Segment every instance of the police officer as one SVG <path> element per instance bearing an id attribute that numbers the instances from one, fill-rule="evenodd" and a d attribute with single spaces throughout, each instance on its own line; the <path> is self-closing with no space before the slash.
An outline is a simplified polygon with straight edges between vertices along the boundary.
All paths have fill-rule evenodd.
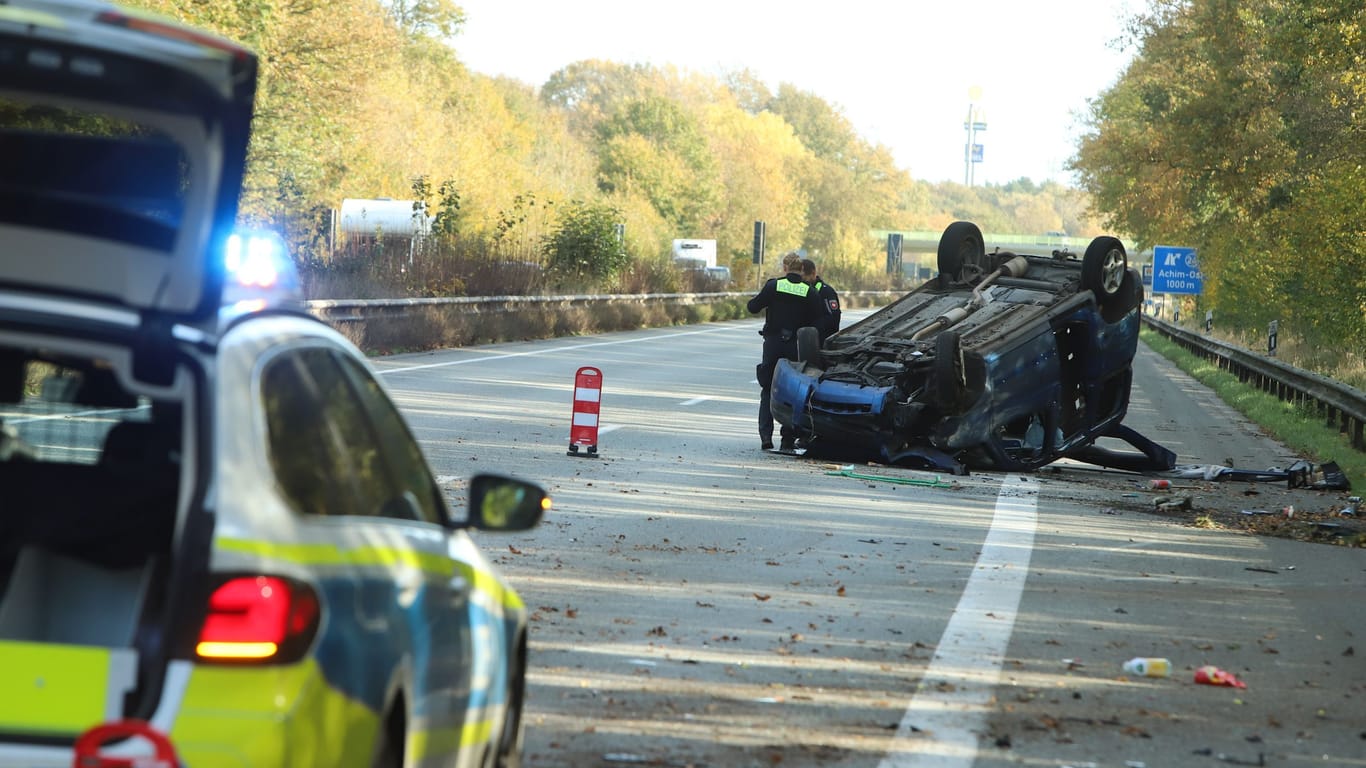
<path id="1" fill-rule="evenodd" d="M 760 334 L 763 338 L 762 361 L 756 369 L 756 375 L 761 388 L 758 422 L 762 450 L 771 450 L 774 421 L 770 408 L 770 387 L 777 362 L 780 358 L 797 359 L 797 328 L 818 325 L 822 309 L 817 292 L 802 279 L 800 254 L 791 251 L 783 257 L 784 277 L 769 279 L 755 296 L 749 300 L 747 307 L 751 315 L 766 311 L 765 322 Z M 781 429 L 781 449 L 788 452 L 795 448 L 795 432 L 785 424 Z"/>
<path id="2" fill-rule="evenodd" d="M 840 326 L 841 314 L 839 299 L 836 291 L 818 275 L 815 263 L 809 259 L 802 259 L 802 270 L 803 280 L 813 287 L 821 301 L 823 309 L 817 326 L 822 344 L 831 335 L 838 331 Z"/>

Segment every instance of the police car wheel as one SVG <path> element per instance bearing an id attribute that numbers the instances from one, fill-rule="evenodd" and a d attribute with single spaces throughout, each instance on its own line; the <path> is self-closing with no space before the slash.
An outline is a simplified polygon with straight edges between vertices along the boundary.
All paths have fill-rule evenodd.
<path id="1" fill-rule="evenodd" d="M 400 768 L 404 765 L 403 740 L 405 728 L 402 716 L 396 708 L 384 720 L 377 737 L 378 743 L 376 747 L 373 763 L 373 768 Z"/>
<path id="2" fill-rule="evenodd" d="M 523 640 L 513 662 L 516 666 L 511 670 L 507 695 L 508 702 L 503 731 L 497 747 L 496 768 L 521 768 L 524 734 L 522 718 L 525 696 L 525 640 Z"/>

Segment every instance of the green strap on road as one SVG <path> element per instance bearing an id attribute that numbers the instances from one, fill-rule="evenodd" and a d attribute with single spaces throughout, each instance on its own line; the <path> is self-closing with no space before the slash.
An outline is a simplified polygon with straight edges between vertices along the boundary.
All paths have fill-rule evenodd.
<path id="1" fill-rule="evenodd" d="M 912 485 L 942 488 L 953 488 L 953 483 L 943 481 L 937 474 L 933 480 L 916 478 L 907 478 L 891 476 L 883 476 L 859 473 L 849 469 L 842 469 L 837 471 L 827 471 L 825 475 L 848 477 L 857 479 L 884 482 L 898 484 Z"/>

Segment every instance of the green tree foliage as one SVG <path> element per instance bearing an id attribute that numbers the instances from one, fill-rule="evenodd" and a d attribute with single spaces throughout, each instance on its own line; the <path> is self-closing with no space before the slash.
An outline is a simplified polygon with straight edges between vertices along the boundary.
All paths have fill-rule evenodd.
<path id="1" fill-rule="evenodd" d="M 541 85 L 471 73 L 459 60 L 464 14 L 453 0 L 134 0 L 137 4 L 241 41 L 259 53 L 262 70 L 241 217 L 282 230 L 314 276 L 333 268 L 344 278 L 326 283 L 348 293 L 311 294 L 318 298 L 398 295 L 403 289 L 427 296 L 473 291 L 479 274 L 496 275 L 499 262 L 556 266 L 560 290 L 611 285 L 619 289 L 664 290 L 680 285 L 669 258 L 669 241 L 681 237 L 713 238 L 741 286 L 757 279 L 751 260 L 753 222 L 767 222 L 769 264 L 782 250 L 805 248 L 844 290 L 881 286 L 884 244 L 870 234 L 878 230 L 941 229 L 956 218 L 972 219 L 997 232 L 1091 231 L 1084 198 L 1068 189 L 1024 180 L 1003 186 L 968 187 L 916 182 L 894 164 L 888 150 L 862 140 L 838 108 L 788 83 L 772 90 L 751 72 L 739 71 L 718 78 L 643 65 L 591 60 L 569 63 Z M 402 243 L 385 243 L 404 258 L 335 258 L 345 244 L 328 244 L 330 214 L 347 198 L 414 198 L 434 214 L 435 243 L 417 252 L 428 261 L 387 276 L 381 270 L 408 258 Z M 573 236 L 597 231 L 594 215 L 608 211 L 626 231 L 613 251 L 573 246 Z M 1297 106 L 1305 142 L 1325 151 L 1315 100 Z M 1305 93 L 1334 93 L 1342 84 L 1304 74 Z M 1326 32 L 1315 49 L 1328 56 L 1332 38 Z"/>
<path id="2" fill-rule="evenodd" d="M 545 104 L 563 110 L 572 116 L 574 129 L 582 133 L 591 133 L 594 127 L 616 111 L 619 105 L 648 95 L 650 82 L 656 79 L 654 68 L 643 65 L 628 65 L 596 60 L 587 60 L 570 64 L 553 74 L 541 88 L 541 99 Z"/>
<path id="3" fill-rule="evenodd" d="M 714 211 L 712 231 L 718 241 L 718 259 L 731 267 L 733 278 L 740 284 L 757 284 L 752 263 L 752 240 L 755 221 L 765 221 L 770 255 L 802 246 L 809 203 L 808 191 L 798 180 L 808 177 L 816 159 L 794 134 L 790 125 L 771 112 L 749 113 L 723 101 L 709 107 L 704 114 L 703 123 L 719 173 L 717 206 Z"/>
<path id="4" fill-rule="evenodd" d="M 1083 184 L 1111 225 L 1134 234 L 1142 244 L 1180 244 L 1198 247 L 1207 284 L 1201 301 L 1234 326 L 1257 327 L 1275 319 L 1308 338 L 1366 348 L 1366 287 L 1354 252 L 1363 240 L 1366 197 L 1362 195 L 1366 144 L 1361 117 L 1366 104 L 1366 6 L 1345 0 L 1286 3 L 1276 0 L 1160 0 L 1132 26 L 1140 54 L 1116 84 L 1092 103 L 1088 131 L 1073 162 Z"/>
<path id="5" fill-rule="evenodd" d="M 444 40 L 455 36 L 465 21 L 463 10 L 449 0 L 387 0 L 386 5 L 389 14 L 398 28 L 412 39 L 432 38 Z"/>
<path id="6" fill-rule="evenodd" d="M 595 127 L 601 168 L 600 187 L 606 192 L 638 192 L 648 198 L 668 224 L 680 232 L 706 232 L 708 221 L 716 206 L 719 186 L 716 165 L 696 118 L 677 103 L 660 95 L 620 103 L 612 113 Z"/>
<path id="7" fill-rule="evenodd" d="M 884 147 L 871 147 L 859 137 L 843 114 L 815 95 L 784 84 L 768 107 L 793 127 L 795 135 L 813 154 L 816 161 L 807 175 L 791 180 L 806 189 L 809 202 L 804 243 L 817 255 L 829 259 L 874 262 L 877 257 L 858 245 L 861 234 L 851 240 L 848 233 L 862 233 L 877 228 L 877 223 L 892 220 L 900 189 L 909 184 L 909 175 L 895 167 L 889 151 Z"/>
<path id="8" fill-rule="evenodd" d="M 574 200 L 563 206 L 553 229 L 544 239 L 542 245 L 548 268 L 557 279 L 569 281 L 571 285 L 601 286 L 611 282 L 629 262 L 630 258 L 617 235 L 616 227 L 620 220 L 620 213 L 612 206 L 602 203 Z"/>

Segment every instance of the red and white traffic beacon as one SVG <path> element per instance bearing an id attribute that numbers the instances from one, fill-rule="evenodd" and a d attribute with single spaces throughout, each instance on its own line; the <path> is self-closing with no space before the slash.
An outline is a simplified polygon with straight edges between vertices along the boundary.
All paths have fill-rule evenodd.
<path id="1" fill-rule="evenodd" d="M 602 383 L 602 371 L 593 367 L 580 367 L 576 373 L 575 382 L 570 437 L 567 455 L 578 456 L 580 447 L 586 447 L 586 457 L 593 457 L 597 455 L 598 445 L 598 430 Z"/>

